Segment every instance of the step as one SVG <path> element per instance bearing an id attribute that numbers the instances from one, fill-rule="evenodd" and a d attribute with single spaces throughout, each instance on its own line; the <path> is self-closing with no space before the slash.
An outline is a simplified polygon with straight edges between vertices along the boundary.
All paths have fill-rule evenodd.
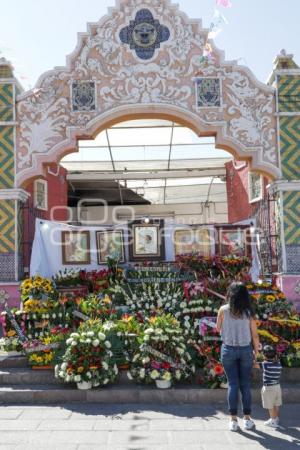
<path id="1" fill-rule="evenodd" d="M 9 357 L 0 361 L 0 370 L 3 368 L 11 368 L 24 367 L 28 367 L 28 365 L 27 358 L 24 356 L 17 356 L 15 357 Z"/>
<path id="2" fill-rule="evenodd" d="M 0 368 L 0 385 L 25 385 L 27 384 L 31 385 L 36 384 L 40 385 L 51 384 L 63 384 L 61 380 L 55 378 L 54 374 L 54 370 L 34 370 L 28 367 L 16 367 L 18 368 L 12 367 L 14 368 Z M 124 384 L 132 384 L 132 383 L 127 376 L 127 370 L 121 370 L 118 375 L 118 382 Z"/>
<path id="3" fill-rule="evenodd" d="M 16 385 L 37 384 L 41 385 L 48 384 L 62 384 L 62 382 L 54 377 L 54 370 L 34 370 L 28 367 L 16 367 L 0 368 L 0 385 Z M 300 368 L 283 368 L 282 379 L 281 378 L 282 383 L 298 383 L 300 379 Z M 118 376 L 118 383 L 125 384 L 133 384 L 127 377 L 127 370 L 120 370 Z M 255 370 L 253 374 L 253 385 L 261 385 L 261 373 L 259 370 Z M 187 382 L 184 384 L 188 386 L 193 385 L 198 386 L 197 382 Z"/>
<path id="4" fill-rule="evenodd" d="M 0 404 L 58 404 L 76 402 L 115 404 L 140 403 L 171 404 L 196 404 L 205 404 L 217 402 L 226 403 L 227 389 L 205 389 L 193 386 L 177 386 L 173 388 L 164 390 L 151 386 L 123 385 L 114 385 L 103 388 L 84 391 L 76 389 L 74 386 L 61 385 L 13 385 L 0 388 Z M 282 386 L 284 403 L 300 403 L 300 384 L 286 384 Z M 261 403 L 260 388 L 252 389 L 253 403 Z"/>

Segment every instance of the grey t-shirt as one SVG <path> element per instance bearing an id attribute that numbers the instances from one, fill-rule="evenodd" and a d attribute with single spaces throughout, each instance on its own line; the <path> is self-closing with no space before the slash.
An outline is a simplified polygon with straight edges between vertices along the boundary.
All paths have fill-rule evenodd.
<path id="1" fill-rule="evenodd" d="M 250 345 L 252 340 L 250 324 L 250 319 L 245 314 L 242 318 L 237 318 L 231 315 L 228 303 L 221 308 L 224 314 L 221 331 L 222 340 L 225 345 L 234 346 L 245 346 Z"/>

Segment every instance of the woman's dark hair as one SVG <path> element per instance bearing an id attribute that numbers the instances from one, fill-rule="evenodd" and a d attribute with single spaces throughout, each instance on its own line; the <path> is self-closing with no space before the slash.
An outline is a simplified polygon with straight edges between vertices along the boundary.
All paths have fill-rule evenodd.
<path id="1" fill-rule="evenodd" d="M 254 315 L 252 309 L 251 302 L 248 290 L 246 286 L 241 282 L 232 282 L 227 291 L 227 299 L 231 315 L 235 317 L 241 317 L 245 315 L 249 318 Z"/>

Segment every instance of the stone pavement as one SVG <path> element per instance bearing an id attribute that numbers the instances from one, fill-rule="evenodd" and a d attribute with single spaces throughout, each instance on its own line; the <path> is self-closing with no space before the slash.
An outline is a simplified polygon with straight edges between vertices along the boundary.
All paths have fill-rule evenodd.
<path id="1" fill-rule="evenodd" d="M 265 413 L 259 406 L 255 407 L 253 413 L 257 426 L 255 431 L 233 433 L 228 430 L 228 418 L 223 404 L 209 405 L 140 405 L 128 404 L 118 405 L 78 404 L 74 403 L 57 406 L 0 406 L 0 450 L 147 450 L 256 450 L 260 449 L 285 450 L 300 449 L 300 404 L 285 405 L 282 409 L 282 428 L 275 430 L 264 427 Z"/>

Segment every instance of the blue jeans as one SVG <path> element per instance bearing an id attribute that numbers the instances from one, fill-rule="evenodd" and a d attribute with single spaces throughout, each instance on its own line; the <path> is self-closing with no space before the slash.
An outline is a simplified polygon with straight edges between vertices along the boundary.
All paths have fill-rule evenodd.
<path id="1" fill-rule="evenodd" d="M 223 344 L 221 351 L 221 361 L 225 371 L 228 381 L 229 388 L 228 389 L 228 401 L 229 411 L 231 415 L 237 415 L 238 405 L 239 391 L 241 392 L 243 411 L 244 415 L 251 415 L 251 378 L 253 363 L 253 350 L 252 345 L 239 347 L 237 346 L 230 346 Z"/>

